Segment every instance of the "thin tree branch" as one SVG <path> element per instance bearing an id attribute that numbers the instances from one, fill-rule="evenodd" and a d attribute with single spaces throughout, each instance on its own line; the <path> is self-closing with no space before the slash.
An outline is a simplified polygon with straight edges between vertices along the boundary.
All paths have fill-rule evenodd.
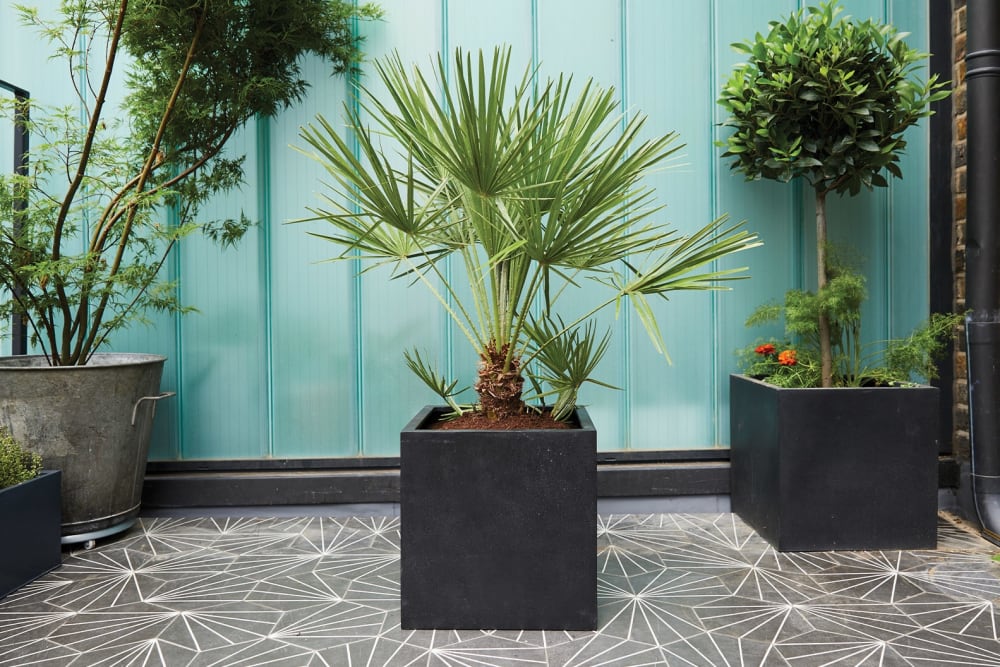
<path id="1" fill-rule="evenodd" d="M 199 43 L 207 12 L 207 0 L 201 2 L 201 12 L 182 67 L 173 91 L 168 101 L 155 137 L 135 188 L 135 192 L 137 196 L 142 194 L 146 181 L 151 174 L 159 155 L 161 143 L 181 90 L 186 79 Z M 131 234 L 136 212 L 136 205 L 134 201 L 127 209 L 128 213 L 122 231 L 116 254 L 108 274 L 109 278 L 117 275 Z M 83 345 L 78 347 L 82 356 L 88 356 L 89 351 L 93 346 L 111 294 L 106 290 L 92 316 L 90 330 Z"/>

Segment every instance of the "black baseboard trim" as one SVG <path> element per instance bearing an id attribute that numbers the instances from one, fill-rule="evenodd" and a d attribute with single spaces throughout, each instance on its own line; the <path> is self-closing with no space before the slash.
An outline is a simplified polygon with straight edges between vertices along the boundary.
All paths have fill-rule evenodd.
<path id="1" fill-rule="evenodd" d="M 261 461 L 248 466 L 245 462 L 212 462 L 210 467 L 201 463 L 181 466 L 151 463 L 147 471 L 142 500 L 144 509 L 199 507 L 229 507 L 271 505 L 297 505 L 395 503 L 399 501 L 399 466 L 341 466 L 327 460 L 324 466 L 278 466 L 270 468 L 260 465 L 275 462 Z M 598 496 L 602 498 L 729 495 L 729 464 L 727 451 L 725 460 L 715 456 L 708 460 L 676 460 L 672 461 L 631 459 L 598 463 Z M 939 488 L 958 488 L 960 475 L 958 463 L 951 457 L 940 457 L 939 462 Z M 384 462 L 399 462 L 386 458 Z"/>

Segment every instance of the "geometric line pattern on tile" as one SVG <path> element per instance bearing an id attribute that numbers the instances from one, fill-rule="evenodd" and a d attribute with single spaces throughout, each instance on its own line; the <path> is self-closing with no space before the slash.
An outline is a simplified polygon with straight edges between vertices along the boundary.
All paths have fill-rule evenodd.
<path id="1" fill-rule="evenodd" d="M 141 519 L 133 529 L 93 550 L 64 553 L 64 566 L 0 601 L 0 666 L 49 665 L 237 666 L 390 665 L 469 667 L 551 665 L 561 667 L 637 667 L 641 665 L 1000 665 L 996 601 L 1000 596 L 1000 565 L 991 561 L 992 546 L 947 519 L 940 520 L 938 551 L 778 553 L 732 513 L 623 515 L 599 516 L 596 540 L 599 631 L 592 632 L 407 631 L 399 627 L 399 519 L 394 517 L 188 518 Z"/>

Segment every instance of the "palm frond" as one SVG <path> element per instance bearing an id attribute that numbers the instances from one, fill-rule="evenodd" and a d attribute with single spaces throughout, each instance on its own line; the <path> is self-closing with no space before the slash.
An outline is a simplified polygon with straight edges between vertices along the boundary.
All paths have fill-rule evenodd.
<path id="1" fill-rule="evenodd" d="M 611 334 L 610 328 L 598 341 L 595 332 L 595 324 L 591 320 L 581 327 L 567 328 L 561 317 L 554 320 L 542 318 L 530 320 L 524 328 L 536 351 L 535 361 L 545 370 L 531 374 L 535 381 L 547 383 L 552 389 L 540 396 L 553 395 L 557 397 L 552 408 L 552 414 L 555 419 L 562 420 L 568 418 L 576 406 L 580 388 L 587 382 L 613 389 L 618 388 L 591 377 L 607 350 Z"/>
<path id="2" fill-rule="evenodd" d="M 718 267 L 718 259 L 759 245 L 757 237 L 719 218 L 688 237 L 653 219 L 661 208 L 646 179 L 682 147 L 675 132 L 646 139 L 645 116 L 631 112 L 626 123 L 615 92 L 587 80 L 575 93 L 571 76 L 539 81 L 537 66 L 527 66 L 519 79 L 511 75 L 511 48 L 475 55 L 458 49 L 452 62 L 440 55 L 428 73 L 404 64 L 398 53 L 374 63 L 380 82 L 378 90 L 359 87 L 359 111 L 346 110 L 347 129 L 356 139 L 356 149 L 322 117 L 302 131 L 308 152 L 332 177 L 322 205 L 311 209 L 313 220 L 325 220 L 335 229 L 316 236 L 341 246 L 345 255 L 377 265 L 394 263 L 393 275 L 426 286 L 479 353 L 489 346 L 505 350 L 504 369 L 536 367 L 537 398 L 554 395 L 557 416 L 572 408 L 583 383 L 605 384 L 589 378 L 608 345 L 609 334 L 596 336 L 591 317 L 628 299 L 658 351 L 666 352 L 650 297 L 678 290 L 722 289 L 725 283 L 744 276 L 744 269 Z M 566 324 L 555 310 L 560 297 L 593 280 L 606 289 L 585 312 Z M 413 353 L 407 353 L 407 363 L 439 396 L 451 402 L 455 386 Z M 449 256 L 462 261 L 442 263 Z"/>
<path id="3" fill-rule="evenodd" d="M 455 400 L 455 397 L 466 391 L 468 387 L 456 390 L 458 383 L 457 378 L 449 381 L 434 368 L 424 361 L 417 349 L 404 351 L 404 357 L 408 368 L 436 394 L 450 406 L 454 412 L 461 414 L 465 411 Z"/>

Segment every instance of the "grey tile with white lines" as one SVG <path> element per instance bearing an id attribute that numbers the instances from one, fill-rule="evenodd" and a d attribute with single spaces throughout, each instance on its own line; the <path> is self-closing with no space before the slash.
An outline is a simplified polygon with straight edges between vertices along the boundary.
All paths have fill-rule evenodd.
<path id="1" fill-rule="evenodd" d="M 89 666 L 396 666 L 487 667 L 491 666 L 636 667 L 643 665 L 995 665 L 1000 666 L 996 600 L 1000 599 L 1000 565 L 990 560 L 994 547 L 942 516 L 937 550 L 930 551 L 777 553 L 732 513 L 622 515 L 600 516 L 597 536 L 599 628 L 596 632 L 409 631 L 399 628 L 399 519 L 395 517 L 145 518 L 130 531 L 91 550 L 65 553 L 63 567 L 0 601 L 0 666 L 56 665 Z"/>

